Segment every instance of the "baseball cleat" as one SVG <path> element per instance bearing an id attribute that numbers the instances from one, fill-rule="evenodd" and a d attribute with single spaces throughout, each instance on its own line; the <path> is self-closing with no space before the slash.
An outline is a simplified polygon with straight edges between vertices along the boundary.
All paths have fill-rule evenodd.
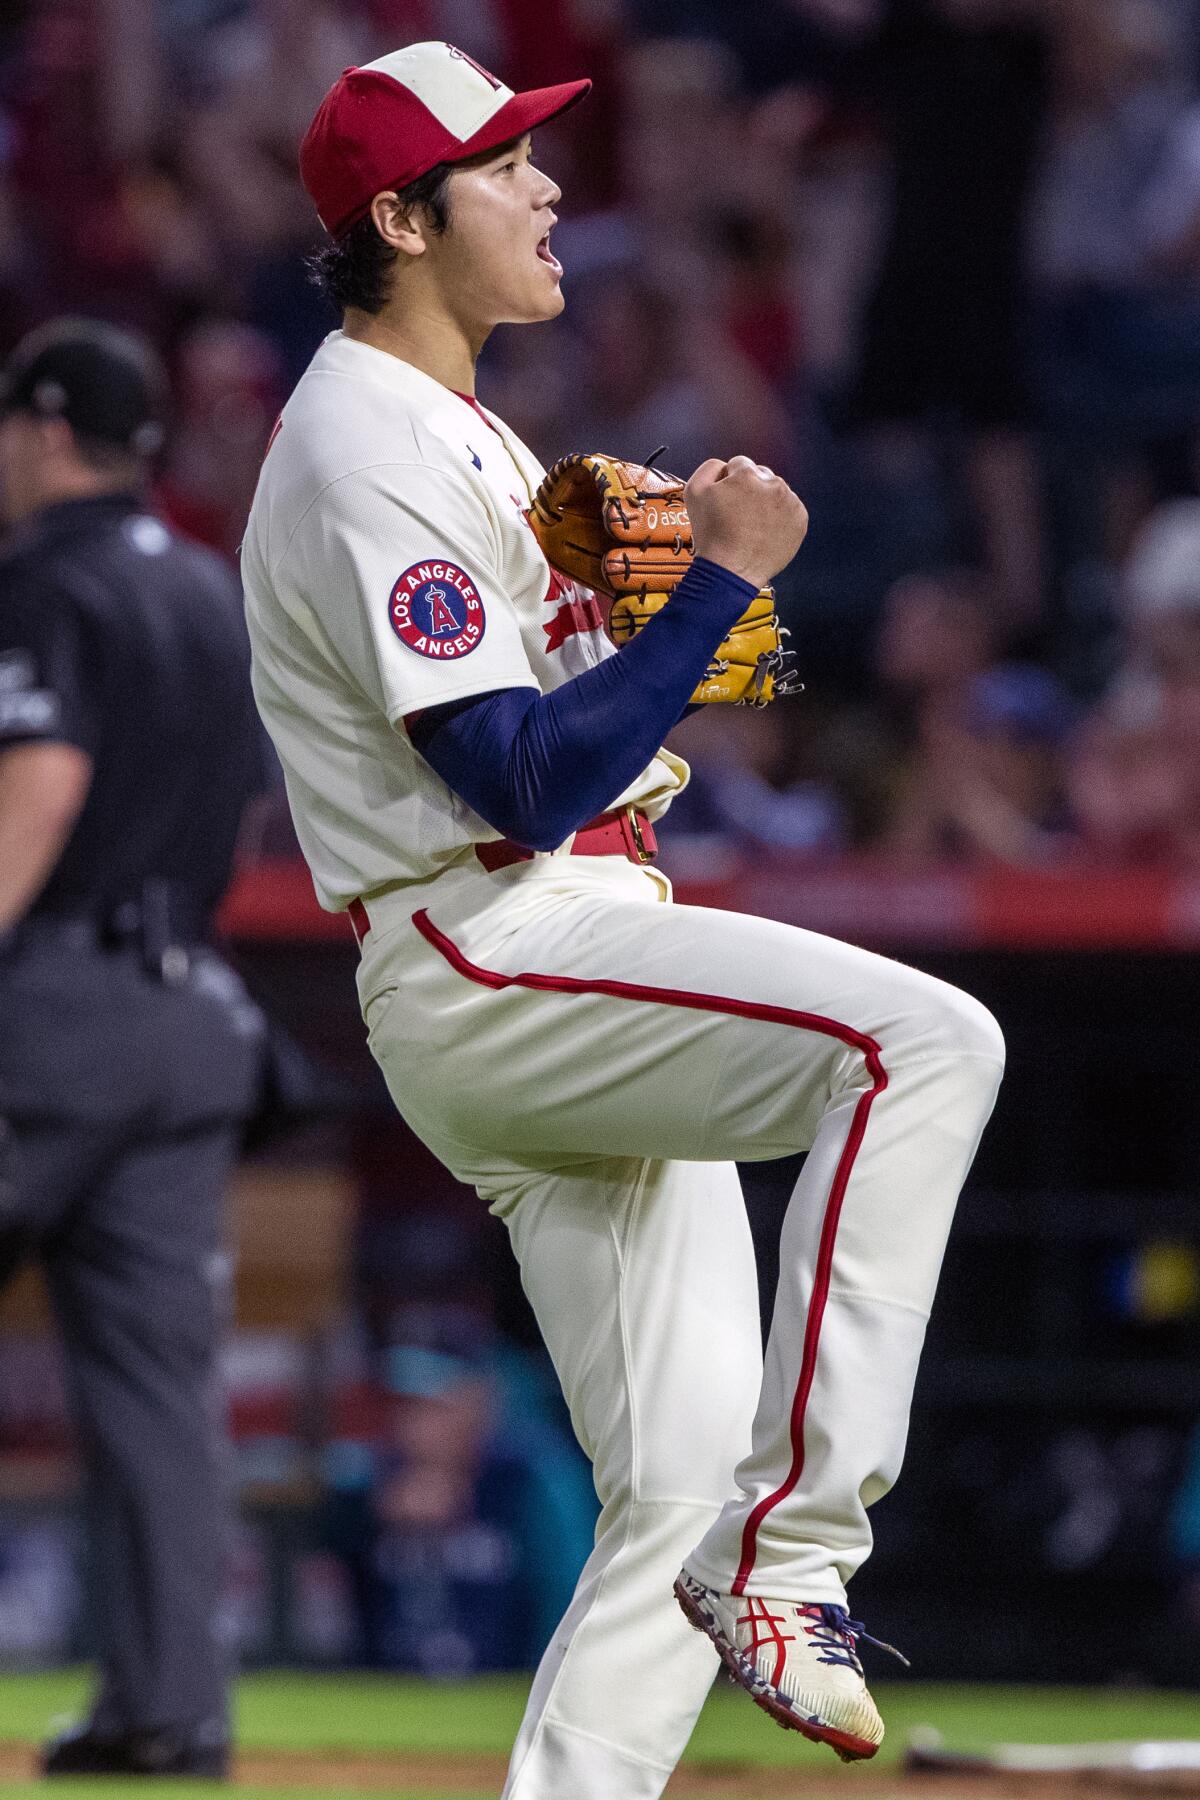
<path id="1" fill-rule="evenodd" d="M 841 1606 L 797 1603 L 721 1593 L 698 1582 L 685 1568 L 675 1582 L 674 1593 L 688 1621 L 712 1640 L 732 1678 L 780 1725 L 833 1748 L 844 1762 L 874 1757 L 884 1737 L 884 1724 L 867 1688 L 856 1647 L 859 1640 L 878 1644 Z"/>

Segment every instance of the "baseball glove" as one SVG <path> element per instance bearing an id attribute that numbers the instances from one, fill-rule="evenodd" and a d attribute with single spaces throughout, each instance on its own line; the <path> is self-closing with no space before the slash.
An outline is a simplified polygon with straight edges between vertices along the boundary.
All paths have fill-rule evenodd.
<path id="1" fill-rule="evenodd" d="M 609 634 L 618 645 L 629 641 L 669 599 L 692 563 L 695 548 L 681 479 L 658 470 L 601 454 L 574 453 L 556 461 L 537 490 L 528 520 L 551 566 L 614 600 L 609 618 Z M 800 691 L 792 653 L 783 647 L 787 632 L 780 626 L 772 589 L 764 589 L 752 600 L 716 651 L 692 699 L 692 704 L 731 703 L 762 707 L 779 695 Z"/>

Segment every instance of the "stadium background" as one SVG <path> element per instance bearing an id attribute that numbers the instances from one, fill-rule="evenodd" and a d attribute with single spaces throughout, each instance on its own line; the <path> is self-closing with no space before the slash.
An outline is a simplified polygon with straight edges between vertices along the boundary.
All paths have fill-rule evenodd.
<path id="1" fill-rule="evenodd" d="M 880 1542 L 854 1602 L 931 1680 L 1190 1685 L 1200 1677 L 1200 1183 L 1195 1044 L 1200 891 L 1200 9 L 1188 0 L 361 0 L 11 0 L 0 15 L 0 353 L 42 318 L 78 311 L 148 331 L 172 367 L 176 420 L 158 476 L 158 505 L 180 527 L 234 557 L 270 422 L 332 320 L 304 276 L 317 235 L 295 172 L 295 145 L 323 89 L 342 67 L 419 36 L 448 36 L 518 87 L 590 72 L 597 97 L 537 146 L 563 191 L 564 320 L 495 337 L 479 392 L 544 458 L 593 445 L 680 467 L 741 448 L 787 473 L 809 504 L 813 528 L 781 595 L 809 691 L 762 716 L 711 710 L 679 733 L 697 778 L 662 835 L 682 895 L 767 913 L 893 951 L 970 987 L 998 1013 L 1010 1042 L 1010 1077 L 962 1208 L 930 1337 L 905 1479 L 876 1513 Z M 345 924 L 317 913 L 279 793 L 256 810 L 224 921 L 247 979 L 321 1070 L 322 1115 L 246 1161 L 231 1202 L 240 1267 L 228 1376 L 243 1524 L 224 1599 L 229 1632 L 247 1662 L 395 1671 L 439 1682 L 528 1668 L 587 1549 L 594 1505 L 498 1228 L 391 1117 L 360 1040 Z M 0 1665 L 51 1669 L 87 1651 L 87 1620 L 75 1558 L 73 1474 L 55 1358 L 32 1283 L 0 1306 Z M 71 1677 L 0 1687 L 0 1737 L 36 1736 Z M 765 1289 L 788 1168 L 746 1171 Z M 307 1744 L 353 1746 L 355 1707 L 340 1687 Z M 1114 1700 L 1078 1715 L 1100 1734 L 1161 1716 Z M 968 1718 L 951 1700 L 892 1695 L 902 1717 Z M 726 1711 L 741 1756 L 788 1749 Z M 367 1681 L 358 1748 L 375 1746 L 382 1690 Z M 251 1740 L 274 1740 L 260 1687 L 248 1696 Z M 433 1710 L 447 1745 L 472 1748 L 451 1710 Z M 498 1752 L 516 1688 L 501 1687 L 493 1735 Z"/>

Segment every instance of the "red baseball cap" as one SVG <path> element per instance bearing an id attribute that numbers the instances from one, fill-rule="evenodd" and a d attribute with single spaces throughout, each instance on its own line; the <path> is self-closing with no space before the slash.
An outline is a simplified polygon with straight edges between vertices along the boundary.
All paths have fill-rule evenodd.
<path id="1" fill-rule="evenodd" d="M 458 48 L 440 40 L 409 45 L 363 66 L 346 69 L 324 97 L 300 147 L 300 168 L 303 181 L 329 234 L 339 238 L 364 215 L 377 192 L 405 187 L 439 163 L 460 161 L 503 144 L 552 119 L 584 97 L 592 85 L 585 79 L 516 94 Z"/>

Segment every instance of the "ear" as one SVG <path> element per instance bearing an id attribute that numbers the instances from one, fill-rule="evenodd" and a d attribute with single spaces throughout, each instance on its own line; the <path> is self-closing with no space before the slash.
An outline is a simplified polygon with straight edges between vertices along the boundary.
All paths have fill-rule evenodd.
<path id="1" fill-rule="evenodd" d="M 425 222 L 421 208 L 403 204 L 396 192 L 388 190 L 376 195 L 371 203 L 370 214 L 377 231 L 386 243 L 399 252 L 412 257 L 424 254 L 428 243 Z"/>
<path id="2" fill-rule="evenodd" d="M 75 433 L 66 421 L 57 417 L 43 417 L 30 413 L 11 414 L 11 426 L 16 434 L 17 453 L 24 458 L 30 458 L 41 464 L 57 463 L 73 455 L 75 448 Z"/>
<path id="3" fill-rule="evenodd" d="M 61 418 L 40 418 L 35 420 L 35 426 L 38 436 L 40 450 L 49 457 L 59 458 L 73 454 L 75 449 L 75 435 L 70 425 Z"/>

